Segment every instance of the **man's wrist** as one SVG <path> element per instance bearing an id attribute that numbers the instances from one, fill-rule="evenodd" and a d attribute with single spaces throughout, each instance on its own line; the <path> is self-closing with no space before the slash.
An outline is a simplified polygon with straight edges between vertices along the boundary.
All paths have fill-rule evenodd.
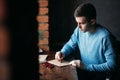
<path id="1" fill-rule="evenodd" d="M 64 53 L 60 51 L 61 55 L 62 53 L 63 58 L 65 58 L 65 54 Z"/>

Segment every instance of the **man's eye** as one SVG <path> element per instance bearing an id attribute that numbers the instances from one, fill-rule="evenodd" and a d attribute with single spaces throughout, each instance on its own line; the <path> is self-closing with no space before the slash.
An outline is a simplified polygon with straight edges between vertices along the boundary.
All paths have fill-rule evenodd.
<path id="1" fill-rule="evenodd" d="M 80 24 L 84 24 L 86 23 L 82 23 Z"/>

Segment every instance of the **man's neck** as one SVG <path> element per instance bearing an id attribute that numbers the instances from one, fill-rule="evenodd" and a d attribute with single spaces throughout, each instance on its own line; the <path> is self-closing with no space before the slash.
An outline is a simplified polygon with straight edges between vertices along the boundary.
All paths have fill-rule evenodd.
<path id="1" fill-rule="evenodd" d="M 93 33 L 97 30 L 98 26 L 96 23 L 92 26 L 91 25 L 91 29 L 88 31 L 91 33 Z"/>

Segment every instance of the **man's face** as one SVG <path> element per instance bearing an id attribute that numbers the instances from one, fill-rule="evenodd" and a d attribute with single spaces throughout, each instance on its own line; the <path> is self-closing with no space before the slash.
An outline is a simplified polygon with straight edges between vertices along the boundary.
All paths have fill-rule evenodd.
<path id="1" fill-rule="evenodd" d="M 77 23 L 79 28 L 81 29 L 81 31 L 85 32 L 90 30 L 90 26 L 91 26 L 90 22 L 88 22 L 86 18 L 83 16 L 79 17 L 75 17 Z"/>

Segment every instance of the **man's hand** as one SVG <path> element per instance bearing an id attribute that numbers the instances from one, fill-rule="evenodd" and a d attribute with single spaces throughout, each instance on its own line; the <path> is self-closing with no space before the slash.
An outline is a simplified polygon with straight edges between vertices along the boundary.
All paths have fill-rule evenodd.
<path id="1" fill-rule="evenodd" d="M 57 53 L 56 51 L 55 58 L 56 59 L 61 62 L 62 62 L 62 61 L 64 57 L 64 56 L 59 50 Z"/>
<path id="2" fill-rule="evenodd" d="M 79 60 L 73 60 L 68 64 L 72 64 L 71 65 L 79 68 L 84 69 L 84 64 Z"/>

